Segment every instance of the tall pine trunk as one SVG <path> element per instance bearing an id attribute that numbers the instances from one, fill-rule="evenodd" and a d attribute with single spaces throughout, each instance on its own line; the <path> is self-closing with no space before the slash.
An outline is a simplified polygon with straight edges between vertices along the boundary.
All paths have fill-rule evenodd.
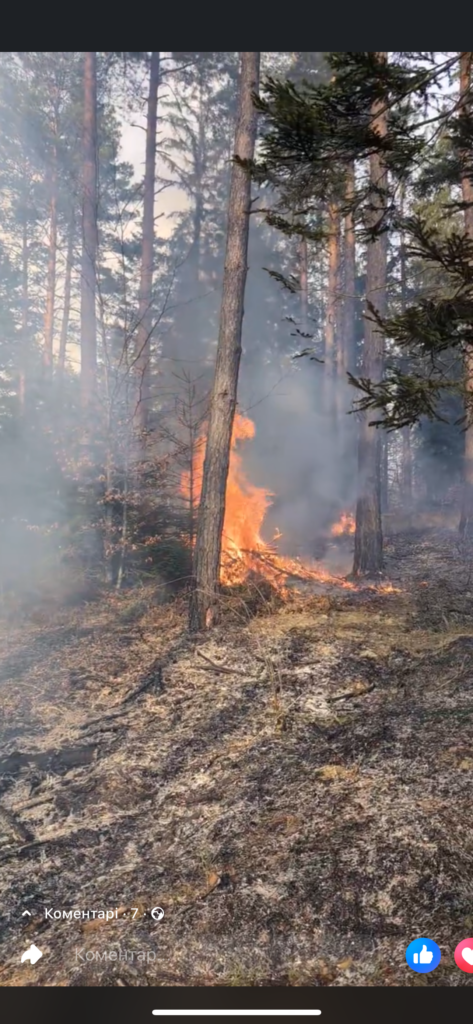
<path id="1" fill-rule="evenodd" d="M 387 174 L 384 159 L 381 153 L 374 151 L 370 157 L 370 192 L 368 218 L 369 226 L 375 234 L 367 245 L 366 302 L 363 355 L 361 376 L 377 383 L 382 379 L 384 348 L 383 339 L 371 316 L 369 304 L 382 316 L 386 312 L 387 233 L 383 230 L 386 212 Z M 369 425 L 371 414 L 365 410 L 361 415 L 358 445 L 358 496 L 356 514 L 354 573 L 379 573 L 383 567 L 383 547 L 381 509 L 381 437 L 379 429 Z M 382 138 L 387 132 L 387 122 L 383 99 L 374 102 L 372 109 L 372 129 Z M 386 62 L 386 52 L 378 52 L 376 56 L 379 62 Z"/>
<path id="2" fill-rule="evenodd" d="M 73 213 L 71 216 L 68 229 L 64 289 L 64 298 L 58 358 L 58 374 L 60 382 L 64 378 L 66 358 L 68 333 L 70 317 L 71 303 L 72 266 L 73 258 L 74 236 L 75 225 Z"/>
<path id="3" fill-rule="evenodd" d="M 23 213 L 22 234 L 21 261 L 22 272 L 21 277 L 22 281 L 21 292 L 21 345 L 18 390 L 18 401 L 20 414 L 25 414 L 26 397 L 29 338 L 28 324 L 29 316 L 29 289 L 28 268 L 29 254 L 28 221 L 26 200 Z"/>
<path id="4" fill-rule="evenodd" d="M 459 531 L 462 536 L 471 532 L 473 516 L 473 348 L 469 347 L 464 358 L 464 369 L 466 396 L 465 402 L 467 419 L 467 425 L 465 433 L 463 499 Z M 473 185 L 472 150 L 462 151 L 462 171 L 461 180 L 465 230 L 469 238 L 473 241 Z M 468 133 L 472 111 L 471 82 L 472 52 L 461 52 L 460 57 L 460 118 L 465 124 L 465 137 L 469 137 Z"/>
<path id="5" fill-rule="evenodd" d="M 49 237 L 47 279 L 44 324 L 43 366 L 47 378 L 52 377 L 54 330 L 54 315 L 56 280 L 57 235 L 57 147 L 56 142 L 53 149 L 50 188 L 50 218 Z"/>
<path id="6" fill-rule="evenodd" d="M 343 346 L 345 369 L 354 375 L 356 367 L 356 334 L 355 330 L 356 312 L 356 260 L 355 237 L 355 222 L 353 209 L 351 207 L 344 217 L 344 251 L 343 258 L 344 280 L 343 321 L 343 336 L 342 340 Z M 347 169 L 346 190 L 346 205 L 353 204 L 355 193 L 355 169 L 353 164 Z"/>
<path id="7" fill-rule="evenodd" d="M 95 396 L 97 359 L 96 314 L 96 267 L 97 245 L 97 93 L 96 52 L 84 52 L 84 61 L 82 184 L 82 254 L 81 277 L 81 400 L 84 407 L 90 406 Z"/>
<path id="8" fill-rule="evenodd" d="M 160 52 L 152 52 L 150 64 L 149 85 L 147 108 L 146 147 L 142 233 L 139 303 L 139 319 L 136 342 L 136 357 L 135 366 L 138 384 L 135 411 L 135 427 L 141 431 L 146 431 L 148 426 L 150 399 L 150 368 L 151 340 L 153 331 L 152 308 L 153 286 L 154 242 L 154 211 L 156 160 L 156 139 L 158 95 L 160 68 Z"/>
<path id="9" fill-rule="evenodd" d="M 411 426 L 405 426 L 401 432 L 401 495 L 404 509 L 409 517 L 412 510 L 413 490 L 413 467 L 411 437 Z M 400 267 L 401 289 L 401 312 L 405 311 L 407 304 L 407 278 L 406 251 L 404 234 L 402 230 L 400 241 Z M 404 188 L 401 189 L 400 214 L 402 221 L 404 217 Z M 407 361 L 403 369 L 408 370 Z"/>
<path id="10" fill-rule="evenodd" d="M 209 423 L 197 528 L 194 568 L 194 586 L 191 593 L 190 612 L 190 628 L 195 631 L 210 626 L 216 617 L 223 523 L 232 431 L 236 405 L 240 361 L 244 295 L 246 282 L 250 206 L 251 202 L 251 180 L 247 169 L 235 161 L 232 168 L 228 214 L 227 237 L 219 333 L 214 378 L 210 402 Z M 260 53 L 256 52 L 242 52 L 238 111 L 235 138 L 235 154 L 239 159 L 248 161 L 253 158 L 256 134 L 256 114 L 252 97 L 259 84 Z"/>
<path id="11" fill-rule="evenodd" d="M 325 325 L 325 345 L 324 360 L 325 364 L 324 383 L 324 403 L 326 415 L 330 416 L 335 412 L 334 405 L 334 375 L 336 354 L 337 334 L 339 283 L 340 257 L 340 221 L 339 212 L 335 204 L 331 203 L 328 210 L 328 288 Z"/>
<path id="12" fill-rule="evenodd" d="M 299 274 L 301 330 L 304 334 L 308 334 L 308 251 L 307 240 L 304 236 L 299 243 Z"/>
<path id="13" fill-rule="evenodd" d="M 345 195 L 347 210 L 344 220 L 342 270 L 343 292 L 343 301 L 341 311 L 341 327 L 337 350 L 339 442 L 342 482 L 342 493 L 344 502 L 352 502 L 353 492 L 353 483 L 356 474 L 357 454 L 357 432 L 355 418 L 347 414 L 353 405 L 354 391 L 348 381 L 347 373 L 356 374 L 356 270 L 355 221 L 353 206 L 355 194 L 355 168 L 353 162 L 347 169 L 346 176 Z"/>

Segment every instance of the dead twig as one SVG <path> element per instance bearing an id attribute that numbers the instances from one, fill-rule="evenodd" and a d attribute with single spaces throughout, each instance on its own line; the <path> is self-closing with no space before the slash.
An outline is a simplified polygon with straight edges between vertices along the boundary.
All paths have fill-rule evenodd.
<path id="1" fill-rule="evenodd" d="M 44 795 L 34 800 L 29 801 L 17 806 L 15 809 L 15 813 L 21 812 L 32 809 L 38 806 L 44 805 L 48 803 L 54 802 L 56 796 L 52 795 L 48 796 Z"/>
<path id="2" fill-rule="evenodd" d="M 218 665 L 205 655 L 199 650 L 195 652 L 203 659 L 207 662 L 210 667 L 215 671 L 223 674 L 238 675 L 242 674 L 240 670 L 232 669 L 222 666 Z M 205 666 L 199 666 L 200 669 L 203 670 Z"/>
<path id="3" fill-rule="evenodd" d="M 327 702 L 335 702 L 347 699 L 350 699 L 366 695 L 371 692 L 375 689 L 375 684 L 372 684 L 362 689 L 357 689 L 349 691 L 327 698 Z"/>
<path id="4" fill-rule="evenodd" d="M 149 676 L 140 686 L 125 697 L 122 703 L 127 704 L 142 694 L 151 689 L 156 693 L 163 693 L 164 687 L 162 677 L 162 666 L 159 666 L 150 672 Z"/>

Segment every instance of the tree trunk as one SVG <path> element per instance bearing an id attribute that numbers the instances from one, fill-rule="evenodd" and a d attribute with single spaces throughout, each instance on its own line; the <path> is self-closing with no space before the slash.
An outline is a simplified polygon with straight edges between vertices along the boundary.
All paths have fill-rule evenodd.
<path id="1" fill-rule="evenodd" d="M 141 431 L 146 431 L 148 427 L 150 400 L 150 366 L 151 340 L 153 331 L 152 312 L 154 248 L 154 217 L 155 193 L 157 106 L 160 70 L 160 52 L 152 52 L 150 64 L 149 87 L 147 107 L 146 147 L 142 231 L 141 268 L 139 300 L 139 318 L 136 343 L 136 357 L 135 366 L 138 384 L 137 400 L 135 410 L 135 428 Z"/>
<path id="2" fill-rule="evenodd" d="M 404 509 L 408 513 L 412 510 L 413 494 L 413 475 L 412 456 L 411 433 L 411 428 L 408 426 L 402 429 L 401 433 L 402 437 L 401 470 L 401 492 Z"/>
<path id="3" fill-rule="evenodd" d="M 97 359 L 96 316 L 96 270 L 97 236 L 97 101 L 96 52 L 84 52 L 83 154 L 82 173 L 82 254 L 81 281 L 81 400 L 84 407 L 90 406 L 95 396 Z"/>
<path id="4" fill-rule="evenodd" d="M 18 397 L 19 409 L 21 414 L 25 414 L 27 372 L 28 350 L 28 322 L 29 310 L 28 267 L 29 246 L 28 241 L 28 222 L 26 208 L 26 204 L 23 215 L 22 236 L 22 253 L 21 257 L 22 275 L 21 302 L 21 347 L 18 390 Z"/>
<path id="5" fill-rule="evenodd" d="M 351 208 L 344 218 L 344 256 L 343 260 L 344 270 L 343 332 L 342 344 L 343 348 L 345 369 L 354 375 L 356 368 L 356 333 L 355 329 L 356 315 L 356 268 L 355 225 L 354 212 Z M 346 191 L 346 204 L 353 203 L 355 191 L 355 169 L 353 163 L 347 170 Z"/>
<path id="6" fill-rule="evenodd" d="M 300 241 L 299 246 L 299 275 L 300 297 L 301 330 L 306 336 L 308 333 L 308 253 L 307 240 L 304 236 Z"/>
<path id="7" fill-rule="evenodd" d="M 411 426 L 405 426 L 401 432 L 401 496 L 404 509 L 409 517 L 412 510 L 412 502 L 413 498 L 412 489 L 413 480 L 412 465 Z M 406 256 L 404 232 L 401 230 L 400 245 L 400 266 L 401 288 L 401 312 L 405 311 L 407 303 L 407 277 Z M 401 189 L 400 211 L 401 221 L 404 217 L 404 187 Z M 408 370 L 407 361 L 403 369 Z"/>
<path id="8" fill-rule="evenodd" d="M 74 238 L 74 217 L 71 215 L 68 231 L 66 259 L 65 279 L 64 284 L 64 299 L 58 359 L 58 374 L 60 381 L 64 379 L 68 335 L 71 303 L 71 292 L 72 270 Z"/>
<path id="9" fill-rule="evenodd" d="M 467 418 L 467 425 L 465 433 L 463 498 L 459 530 L 461 536 L 472 533 L 473 515 L 473 349 L 469 347 L 464 358 L 465 390 L 466 388 L 465 411 Z M 472 151 L 462 151 L 462 173 L 461 180 L 464 214 L 465 232 L 473 242 L 473 192 L 472 169 Z M 460 57 L 460 119 L 464 119 L 468 131 L 472 111 L 471 84 L 472 52 L 461 52 Z"/>
<path id="10" fill-rule="evenodd" d="M 389 435 L 385 432 L 381 437 L 381 490 L 380 494 L 381 506 L 381 513 L 387 513 L 389 506 Z"/>
<path id="11" fill-rule="evenodd" d="M 354 573 L 379 573 L 383 567 L 383 547 L 380 496 L 380 474 L 381 436 L 378 428 L 369 426 L 370 412 L 365 410 L 361 415 L 358 449 L 358 496 L 356 514 Z M 363 356 L 361 376 L 377 383 L 382 379 L 384 347 L 382 336 L 370 317 L 369 303 L 383 316 L 386 309 L 387 243 L 387 232 L 377 233 L 367 246 L 366 295 L 367 309 L 365 315 Z M 370 156 L 370 191 L 368 223 L 372 230 L 383 228 L 386 211 L 387 174 L 383 156 L 377 151 Z M 372 127 L 381 137 L 386 134 L 387 126 L 383 100 L 379 99 L 372 106 Z M 385 62 L 387 58 L 386 52 L 377 52 L 379 62 Z"/>
<path id="12" fill-rule="evenodd" d="M 345 192 L 346 204 L 351 207 L 344 217 L 342 286 L 343 298 L 340 318 L 341 322 L 337 350 L 337 378 L 339 446 L 343 499 L 345 504 L 353 500 L 353 485 L 356 474 L 357 456 L 357 424 L 354 417 L 347 414 L 353 406 L 354 390 L 348 381 L 347 373 L 356 374 L 356 271 L 355 222 L 353 207 L 355 192 L 355 167 L 352 163 L 347 169 Z"/>
<path id="13" fill-rule="evenodd" d="M 324 402 L 326 415 L 331 416 L 334 412 L 334 378 L 335 356 L 337 340 L 336 336 L 340 259 L 340 220 L 338 208 L 331 203 L 328 210 L 328 289 L 325 326 L 325 348 L 324 359 L 325 363 L 324 386 L 325 397 Z"/>
<path id="14" fill-rule="evenodd" d="M 210 403 L 209 424 L 197 529 L 194 569 L 195 573 L 190 605 L 190 629 L 197 630 L 210 626 L 216 617 L 222 533 L 232 431 L 235 412 L 240 361 L 244 295 L 246 282 L 249 223 L 251 196 L 251 179 L 247 169 L 235 161 L 232 168 L 229 202 L 226 249 L 219 334 L 214 378 Z M 242 160 L 253 159 L 256 134 L 256 115 L 252 95 L 258 89 L 260 56 L 257 52 L 242 52 L 241 57 L 241 68 L 238 111 L 235 138 L 235 155 Z"/>
<path id="15" fill-rule="evenodd" d="M 57 233 L 57 149 L 55 143 L 53 151 L 53 162 L 51 174 L 50 213 L 49 245 L 45 310 L 44 321 L 44 334 L 43 365 L 46 377 L 50 379 L 52 375 L 53 359 L 54 324 L 54 314 L 56 279 Z"/>

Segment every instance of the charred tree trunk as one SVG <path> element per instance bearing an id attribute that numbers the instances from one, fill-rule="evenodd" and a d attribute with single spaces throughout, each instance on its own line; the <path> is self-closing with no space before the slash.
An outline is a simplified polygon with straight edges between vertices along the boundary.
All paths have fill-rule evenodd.
<path id="1" fill-rule="evenodd" d="M 386 311 L 387 234 L 385 230 L 387 174 L 383 155 L 375 151 L 370 157 L 370 192 L 368 220 L 373 236 L 367 247 L 366 296 L 367 309 L 365 315 L 363 357 L 361 376 L 378 383 L 382 379 L 384 347 L 383 339 L 371 316 L 370 305 L 382 316 Z M 383 546 L 381 512 L 380 476 L 381 436 L 378 428 L 369 426 L 370 412 L 364 411 L 361 415 L 358 449 L 358 496 L 356 514 L 354 573 L 378 574 L 383 569 Z M 386 116 L 382 100 L 377 100 L 372 107 L 372 128 L 381 137 L 387 133 Z M 386 52 L 377 52 L 378 61 L 386 62 Z"/>
<path id="2" fill-rule="evenodd" d="M 209 424 L 197 529 L 194 569 L 195 573 L 190 605 L 190 628 L 195 631 L 210 626 L 216 617 L 216 599 L 218 591 L 222 533 L 232 431 L 235 412 L 240 361 L 244 295 L 246 282 L 249 223 L 251 196 L 251 180 L 247 169 L 238 162 L 233 162 L 229 201 L 226 251 L 219 333 L 215 371 L 210 404 Z M 256 114 L 252 97 L 259 85 L 260 53 L 242 52 L 239 101 L 235 139 L 235 155 L 241 160 L 252 160 L 256 135 Z"/>
<path id="3" fill-rule="evenodd" d="M 464 367 L 466 397 L 465 402 L 465 411 L 467 418 L 467 425 L 465 433 L 464 467 L 463 496 L 459 531 L 461 536 L 472 533 L 473 515 L 473 348 L 469 347 L 465 354 Z M 473 155 L 471 149 L 461 153 L 462 171 L 461 180 L 464 214 L 465 232 L 473 242 Z M 471 130 L 472 104 L 471 88 L 472 52 L 461 52 L 460 57 L 460 118 L 464 121 L 466 138 Z"/>
<path id="4" fill-rule="evenodd" d="M 53 162 L 51 174 L 50 199 L 50 220 L 46 299 L 44 321 L 44 334 L 43 365 L 46 377 L 50 379 L 52 375 L 53 359 L 54 324 L 54 313 L 56 282 L 57 236 L 57 149 L 55 144 L 53 151 Z"/>
<path id="5" fill-rule="evenodd" d="M 61 382 L 64 378 L 69 325 L 71 304 L 71 293 L 72 271 L 74 236 L 74 218 L 72 214 L 68 230 L 64 287 L 64 300 L 58 358 L 58 375 Z"/>
<path id="6" fill-rule="evenodd" d="M 96 324 L 96 265 L 97 243 L 97 130 L 96 117 L 97 99 L 96 52 L 84 52 L 83 152 L 82 163 L 82 255 L 81 278 L 81 398 L 83 407 L 92 405 L 96 387 L 97 351 Z"/>
<path id="7" fill-rule="evenodd" d="M 155 189 L 157 112 L 160 69 L 160 52 L 152 52 L 150 64 L 149 87 L 147 107 L 146 147 L 142 232 L 141 267 L 139 302 L 139 319 L 136 343 L 136 355 L 135 366 L 138 384 L 138 391 L 135 412 L 135 428 L 141 431 L 147 431 L 148 425 L 150 398 L 150 368 L 151 340 L 153 331 L 152 314 L 154 243 L 154 209 Z"/>

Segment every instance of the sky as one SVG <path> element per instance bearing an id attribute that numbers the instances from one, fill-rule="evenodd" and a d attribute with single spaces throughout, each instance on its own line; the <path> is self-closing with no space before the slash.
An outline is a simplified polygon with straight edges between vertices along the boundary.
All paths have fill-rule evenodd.
<path id="1" fill-rule="evenodd" d="M 145 144 L 145 115 L 140 118 L 134 117 L 133 123 L 122 122 L 122 158 L 134 166 L 136 179 L 142 181 L 144 174 Z M 167 188 L 158 194 L 156 200 L 156 216 L 160 218 L 156 226 L 157 234 L 164 239 L 172 234 L 173 227 L 172 214 L 184 209 L 188 204 L 187 197 L 181 188 L 177 186 Z M 159 158 L 159 143 L 158 145 L 157 176 L 168 174 Z"/>

